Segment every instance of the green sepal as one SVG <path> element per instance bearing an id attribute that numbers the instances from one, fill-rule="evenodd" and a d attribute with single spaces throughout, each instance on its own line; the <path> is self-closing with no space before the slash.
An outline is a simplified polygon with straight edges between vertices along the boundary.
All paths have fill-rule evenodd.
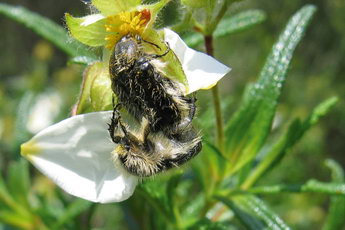
<path id="1" fill-rule="evenodd" d="M 105 16 L 109 16 L 112 15 L 117 14 L 124 11 L 131 11 L 131 10 L 139 5 L 141 1 L 139 0 L 92 0 L 92 4 Z"/>
<path id="2" fill-rule="evenodd" d="M 152 29 L 153 26 L 155 22 L 157 16 L 159 12 L 166 4 L 170 2 L 170 0 L 163 0 L 161 1 L 157 1 L 159 2 L 149 5 L 142 5 L 137 8 L 138 11 L 141 11 L 145 9 L 149 10 L 151 14 L 151 17 L 149 21 L 146 26 L 146 29 Z"/>
<path id="3" fill-rule="evenodd" d="M 90 93 L 91 103 L 94 110 L 96 111 L 111 110 L 112 108 L 112 95 L 111 82 L 109 74 L 108 65 L 104 66 L 103 62 L 103 69 L 98 72 L 97 68 L 94 72 L 91 73 L 97 75 L 94 79 L 92 83 Z"/>
<path id="4" fill-rule="evenodd" d="M 104 111 L 112 109 L 112 96 L 113 98 L 111 87 L 111 81 L 109 76 L 108 65 L 103 62 L 96 62 L 88 67 L 85 71 L 83 76 L 83 80 L 81 93 L 77 105 L 76 110 L 76 114 L 80 114 L 97 111 Z"/>
<path id="5" fill-rule="evenodd" d="M 88 25 L 82 25 L 83 22 L 89 17 L 95 15 L 91 15 L 79 18 L 74 17 L 67 13 L 65 14 L 66 22 L 66 23 L 71 34 L 75 39 L 86 45 L 94 47 L 100 46 L 104 46 L 106 44 L 106 40 L 104 39 L 106 35 L 105 24 L 106 19 L 104 18 L 97 21 Z"/>
<path id="6" fill-rule="evenodd" d="M 187 78 L 184 72 L 181 64 L 178 58 L 171 49 L 166 55 L 157 59 L 165 64 L 160 65 L 154 65 L 158 70 L 163 73 L 165 77 L 169 78 L 169 79 L 177 81 L 181 83 L 188 89 L 188 83 Z M 155 54 L 163 54 L 168 48 L 167 44 L 164 41 L 164 31 L 159 31 L 152 29 L 150 29 L 145 31 L 143 35 L 143 39 L 159 46 L 160 49 L 150 44 L 144 43 L 143 44 L 145 52 Z"/>

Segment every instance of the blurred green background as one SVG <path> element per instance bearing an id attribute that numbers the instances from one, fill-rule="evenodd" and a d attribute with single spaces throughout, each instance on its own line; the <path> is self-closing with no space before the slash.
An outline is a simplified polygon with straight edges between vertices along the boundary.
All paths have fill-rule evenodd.
<path id="1" fill-rule="evenodd" d="M 246 9 L 262 9 L 267 15 L 266 20 L 253 28 L 215 41 L 215 56 L 224 63 L 232 67 L 231 73 L 223 80 L 220 87 L 226 101 L 225 119 L 228 119 L 238 106 L 246 83 L 255 81 L 273 44 L 284 27 L 290 16 L 308 2 L 317 6 L 318 10 L 294 55 L 275 119 L 274 131 L 282 126 L 286 126 L 295 116 L 306 117 L 312 108 L 325 99 L 337 95 L 341 100 L 321 122 L 310 130 L 283 163 L 265 178 L 265 182 L 280 183 L 299 183 L 313 177 L 322 180 L 329 180 L 329 171 L 321 163 L 327 158 L 333 158 L 345 167 L 345 113 L 343 101 L 345 90 L 345 0 L 324 0 L 304 1 L 300 0 L 280 1 L 247 0 L 233 5 L 227 14 L 230 15 Z M 0 17 L 0 167 L 2 175 L 6 177 L 12 162 L 18 161 L 20 157 L 19 145 L 44 126 L 37 125 L 31 116 L 35 112 L 44 117 L 44 123 L 49 124 L 68 117 L 79 93 L 83 66 L 68 63 L 68 57 L 54 46 L 23 26 L 1 15 Z M 325 195 L 306 195 L 284 194 L 280 196 L 265 196 L 274 210 L 278 212 L 286 222 L 297 229 L 317 229 L 324 220 L 327 211 L 328 199 Z M 49 18 L 59 24 L 64 24 L 63 14 L 68 12 L 76 16 L 86 15 L 87 7 L 79 0 L 10 0 L 1 2 L 13 5 L 20 5 Z M 93 218 L 93 225 L 102 229 L 111 229 L 123 217 L 115 216 L 117 205 L 97 205 L 98 210 Z M 64 194 L 47 194 L 52 184 L 32 168 L 31 169 L 36 176 L 32 180 L 32 188 L 44 196 L 68 196 Z M 206 110 L 211 93 L 206 91 L 199 93 L 200 117 Z M 172 24 L 179 14 L 173 7 L 169 7 L 164 22 Z M 0 229 L 11 229 L 0 223 Z M 42 112 L 42 107 L 47 108 L 48 112 Z M 38 101 L 44 104 L 35 107 Z M 87 214 L 78 218 L 87 218 Z"/>

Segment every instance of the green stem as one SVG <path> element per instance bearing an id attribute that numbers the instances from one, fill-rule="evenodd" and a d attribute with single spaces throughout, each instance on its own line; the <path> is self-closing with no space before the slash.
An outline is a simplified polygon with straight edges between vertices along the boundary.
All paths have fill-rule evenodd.
<path id="1" fill-rule="evenodd" d="M 218 148 L 222 151 L 223 151 L 224 139 L 223 124 L 223 120 L 221 110 L 220 99 L 218 87 L 217 85 L 212 88 L 213 102 L 215 111 L 216 119 L 217 140 Z M 213 42 L 213 38 L 212 35 L 205 35 L 204 38 L 205 45 L 207 54 L 211 56 L 214 56 Z"/>
<path id="2" fill-rule="evenodd" d="M 211 19 L 212 23 L 208 26 L 207 27 L 207 34 L 212 34 L 216 28 L 220 21 L 222 19 L 228 8 L 229 2 L 225 0 L 217 15 L 213 21 Z"/>
<path id="3" fill-rule="evenodd" d="M 176 229 L 183 229 L 182 225 L 180 213 L 178 208 L 177 205 L 174 205 L 172 209 L 174 216 L 175 221 L 175 225 Z"/>

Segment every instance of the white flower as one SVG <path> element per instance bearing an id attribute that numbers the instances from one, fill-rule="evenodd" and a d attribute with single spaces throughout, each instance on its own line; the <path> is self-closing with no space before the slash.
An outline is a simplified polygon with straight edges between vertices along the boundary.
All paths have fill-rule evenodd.
<path id="1" fill-rule="evenodd" d="M 185 94 L 189 94 L 196 91 L 200 89 L 207 89 L 211 88 L 226 74 L 232 69 L 222 64 L 212 57 L 204 53 L 196 51 L 193 49 L 189 48 L 179 36 L 178 34 L 173 31 L 169 29 L 164 29 L 165 40 L 178 58 L 181 63 L 184 72 L 186 76 L 189 88 L 187 93 Z"/>
<path id="2" fill-rule="evenodd" d="M 40 132 L 29 141 L 21 146 L 21 154 L 29 160 L 37 168 L 44 174 L 50 178 L 58 185 L 67 192 L 75 196 L 95 202 L 107 203 L 108 202 L 120 202 L 130 197 L 133 193 L 139 178 L 128 173 L 121 165 L 116 156 L 113 152 L 116 146 L 111 140 L 107 129 L 112 115 L 112 111 L 98 112 L 74 116 L 49 127 Z M 180 62 L 187 79 L 189 88 L 187 94 L 200 89 L 206 89 L 211 87 L 217 83 L 230 69 L 213 58 L 205 54 L 189 48 L 175 32 L 165 29 L 165 40 L 176 55 Z"/>
<path id="3" fill-rule="evenodd" d="M 37 168 L 67 192 L 75 196 L 95 202 L 107 203 L 110 202 L 118 202 L 126 199 L 131 196 L 137 184 L 138 178 L 126 172 L 118 163 L 112 153 L 115 147 L 109 136 L 107 123 L 110 122 L 112 111 L 106 112 L 98 112 L 74 116 L 49 127 L 40 132 L 29 141 L 21 146 L 21 153 L 25 157 Z"/>

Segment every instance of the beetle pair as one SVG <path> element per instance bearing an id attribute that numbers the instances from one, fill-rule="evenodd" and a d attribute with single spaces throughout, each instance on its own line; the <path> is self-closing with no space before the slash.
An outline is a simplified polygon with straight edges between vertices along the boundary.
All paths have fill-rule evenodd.
<path id="1" fill-rule="evenodd" d="M 112 89 L 117 99 L 117 103 L 114 107 L 113 115 L 109 127 L 109 133 L 114 143 L 119 144 L 115 150 L 121 162 L 126 170 L 135 175 L 142 177 L 148 177 L 171 168 L 176 167 L 186 162 L 200 152 L 202 147 L 201 140 L 197 133 L 193 128 L 191 124 L 195 114 L 196 107 L 195 102 L 196 102 L 195 95 L 191 97 L 185 96 L 179 85 L 174 81 L 169 79 L 152 64 L 152 61 L 156 60 L 164 56 L 170 52 L 169 46 L 163 54 L 149 54 L 144 51 L 143 42 L 161 49 L 158 45 L 144 40 L 138 35 L 134 35 L 128 34 L 120 39 L 120 40 L 115 46 L 110 59 L 109 68 L 112 85 Z M 120 111 L 123 107 L 139 124 L 140 129 L 136 132 L 123 122 Z"/>

